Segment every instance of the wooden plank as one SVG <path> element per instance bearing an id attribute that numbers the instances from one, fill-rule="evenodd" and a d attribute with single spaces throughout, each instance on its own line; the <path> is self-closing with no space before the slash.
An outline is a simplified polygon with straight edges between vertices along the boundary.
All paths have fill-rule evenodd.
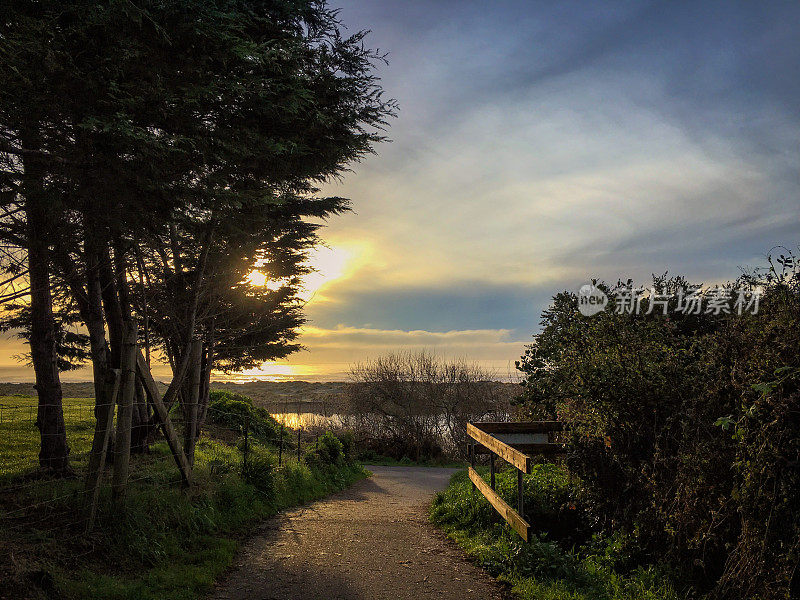
<path id="1" fill-rule="evenodd" d="M 472 467 L 468 467 L 468 471 L 469 477 L 472 482 L 481 492 L 495 509 L 504 519 L 526 542 L 529 541 L 530 526 L 520 514 L 508 505 Z"/>
<path id="2" fill-rule="evenodd" d="M 527 455 L 557 455 L 566 453 L 566 448 L 565 444 L 553 443 L 527 444 L 519 444 L 513 443 L 508 445 L 515 449 Z M 476 454 L 489 454 L 493 451 L 479 444 L 476 448 Z"/>
<path id="3" fill-rule="evenodd" d="M 525 473 L 530 473 L 531 461 L 530 457 L 518 450 L 517 450 L 478 428 L 475 424 L 467 423 L 467 431 L 468 435 L 490 450 L 499 455 L 502 459 L 511 464 Z"/>
<path id="4" fill-rule="evenodd" d="M 155 382 L 144 357 L 139 350 L 137 357 L 138 374 L 144 386 L 148 398 L 153 406 L 156 418 L 160 424 L 166 439 L 180 472 L 185 485 L 191 485 L 191 467 L 184 453 L 169 417 L 169 413 L 160 396 Z"/>
<path id="5" fill-rule="evenodd" d="M 557 421 L 532 421 L 528 422 L 480 422 L 474 424 L 486 433 L 546 433 L 563 431 L 565 427 L 563 422 Z"/>
<path id="6" fill-rule="evenodd" d="M 549 443 L 551 434 L 549 433 L 539 433 L 517 432 L 508 433 L 500 432 L 486 432 L 491 434 L 494 437 L 505 443 L 514 447 L 520 444 L 534 444 Z"/>
<path id="7" fill-rule="evenodd" d="M 513 447 L 521 452 L 530 455 L 551 455 L 566 454 L 566 447 L 564 444 L 556 443 L 539 443 L 535 444 L 514 444 Z"/>

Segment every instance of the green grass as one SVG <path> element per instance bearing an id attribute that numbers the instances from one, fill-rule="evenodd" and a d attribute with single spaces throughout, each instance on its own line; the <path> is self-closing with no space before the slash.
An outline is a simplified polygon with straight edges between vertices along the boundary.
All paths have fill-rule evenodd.
<path id="1" fill-rule="evenodd" d="M 0 487 L 8 478 L 34 471 L 38 468 L 37 458 L 39 447 L 38 431 L 35 426 L 37 407 L 37 402 L 35 398 L 20 396 L 0 396 Z M 72 461 L 77 469 L 85 466 L 85 461 L 91 446 L 94 429 L 94 400 L 90 398 L 65 398 L 63 402 L 65 421 L 68 425 L 67 430 L 68 444 L 71 450 Z"/>
<path id="2" fill-rule="evenodd" d="M 104 485 L 96 524 L 91 534 L 85 534 L 83 484 L 82 477 L 54 480 L 37 479 L 25 475 L 36 468 L 37 431 L 25 411 L 34 399 L 3 397 L 1 405 L 19 407 L 12 423 L 7 408 L 0 423 L 0 461 L 4 469 L 0 475 L 0 522 L 8 526 L 0 530 L 0 597 L 37 597 L 128 599 L 194 599 L 210 591 L 213 581 L 231 565 L 238 545 L 258 522 L 283 509 L 319 499 L 366 476 L 362 466 L 343 462 L 310 465 L 284 453 L 283 465 L 279 468 L 276 449 L 251 440 L 247 470 L 242 463 L 241 441 L 201 438 L 197 444 L 193 485 L 189 490 L 181 489 L 178 473 L 165 442 L 154 443 L 151 454 L 131 456 L 131 478 L 124 507 L 116 507 L 111 501 L 109 487 Z M 90 447 L 93 428 L 92 399 L 65 399 L 65 418 L 76 471 L 81 475 L 85 453 Z"/>
<path id="3" fill-rule="evenodd" d="M 472 485 L 464 471 L 456 473 L 447 489 L 436 496 L 431 507 L 431 520 L 446 531 L 476 562 L 500 580 L 510 585 L 514 594 L 526 600 L 683 600 L 688 594 L 677 591 L 669 576 L 656 565 L 632 565 L 628 552 L 632 541 L 621 537 L 607 538 L 590 534 L 585 516 L 575 503 L 577 492 L 565 469 L 551 464 L 542 464 L 533 466 L 533 472 L 525 477 L 524 496 L 527 514 L 535 531 L 527 544 L 504 522 L 480 493 L 472 491 Z M 510 504 L 515 505 L 516 471 L 506 471 L 497 475 L 497 491 Z"/>

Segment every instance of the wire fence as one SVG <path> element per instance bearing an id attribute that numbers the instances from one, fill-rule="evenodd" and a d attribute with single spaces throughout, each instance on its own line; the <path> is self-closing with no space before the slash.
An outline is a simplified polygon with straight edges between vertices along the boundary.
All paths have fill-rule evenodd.
<path id="1" fill-rule="evenodd" d="M 39 455 L 43 440 L 36 425 L 38 409 L 36 398 L 5 397 L 0 405 L 0 537 L 24 535 L 38 539 L 73 534 L 85 530 L 95 517 L 87 509 L 92 500 L 86 481 L 92 459 L 92 447 L 99 406 L 90 398 L 64 399 L 63 409 L 66 437 L 69 448 L 69 471 L 56 477 L 41 468 Z M 309 420 L 296 416 L 310 414 L 302 406 L 285 404 L 279 408 L 291 409 L 273 413 L 277 422 L 246 412 L 221 409 L 211 404 L 200 418 L 201 430 L 191 445 L 194 464 L 208 477 L 239 467 L 243 477 L 251 466 L 253 454 L 267 452 L 275 468 L 281 468 L 291 461 L 301 461 L 305 452 L 316 440 L 324 425 L 308 426 Z M 130 469 L 126 483 L 128 496 L 142 490 L 185 489 L 184 479 L 162 429 L 155 421 L 149 403 L 138 401 L 133 408 L 138 417 L 131 429 Z M 97 510 L 101 518 L 120 509 L 113 501 L 114 465 L 117 459 L 113 435 L 117 420 L 115 416 L 103 471 L 100 475 Z M 185 453 L 189 455 L 185 416 L 186 408 L 176 403 L 169 412 L 169 420 Z M 217 470 L 222 462 L 226 469 Z M 120 407 L 114 406 L 116 415 Z"/>

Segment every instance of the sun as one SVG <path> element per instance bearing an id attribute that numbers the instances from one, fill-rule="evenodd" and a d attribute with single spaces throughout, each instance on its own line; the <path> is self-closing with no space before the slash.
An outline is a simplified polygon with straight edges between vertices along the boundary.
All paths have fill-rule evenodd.
<path id="1" fill-rule="evenodd" d="M 249 272 L 245 280 L 253 286 L 260 287 L 265 287 L 271 290 L 278 290 L 282 284 L 282 280 L 273 280 L 269 279 L 268 275 L 256 270 Z"/>
<path id="2" fill-rule="evenodd" d="M 299 296 L 303 301 L 321 301 L 325 299 L 321 292 L 334 282 L 342 280 L 350 276 L 365 259 L 368 249 L 365 244 L 357 243 L 349 243 L 344 245 L 319 246 L 310 252 L 307 263 L 312 272 L 302 276 L 302 284 Z M 246 281 L 253 285 L 275 290 L 285 283 L 281 280 L 270 279 L 267 274 L 254 270 L 247 275 Z"/>

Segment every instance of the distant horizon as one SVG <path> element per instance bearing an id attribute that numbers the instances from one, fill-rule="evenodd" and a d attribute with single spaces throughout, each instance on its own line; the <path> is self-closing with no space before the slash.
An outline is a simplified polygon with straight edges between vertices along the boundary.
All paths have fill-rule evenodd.
<path id="1" fill-rule="evenodd" d="M 251 372 L 229 374 L 212 372 L 211 382 L 226 383 L 249 383 L 253 382 L 276 383 L 306 382 L 311 383 L 336 383 L 348 381 L 350 363 L 323 363 L 311 365 L 299 365 L 308 369 L 294 374 L 264 373 L 260 374 Z M 31 384 L 36 381 L 32 367 L 21 365 L 19 367 L 9 366 L 0 366 L 0 384 Z M 491 380 L 514 383 L 516 379 L 513 362 L 493 361 L 505 364 L 485 365 L 482 360 L 481 365 L 492 374 Z M 92 383 L 91 366 L 88 365 L 77 370 L 60 373 L 62 383 L 73 384 Z M 163 381 L 171 381 L 172 374 L 168 366 L 154 363 L 151 369 L 156 380 Z M 317 372 L 311 370 L 328 365 L 343 365 L 347 368 Z M 294 367 L 298 365 L 284 365 Z"/>

